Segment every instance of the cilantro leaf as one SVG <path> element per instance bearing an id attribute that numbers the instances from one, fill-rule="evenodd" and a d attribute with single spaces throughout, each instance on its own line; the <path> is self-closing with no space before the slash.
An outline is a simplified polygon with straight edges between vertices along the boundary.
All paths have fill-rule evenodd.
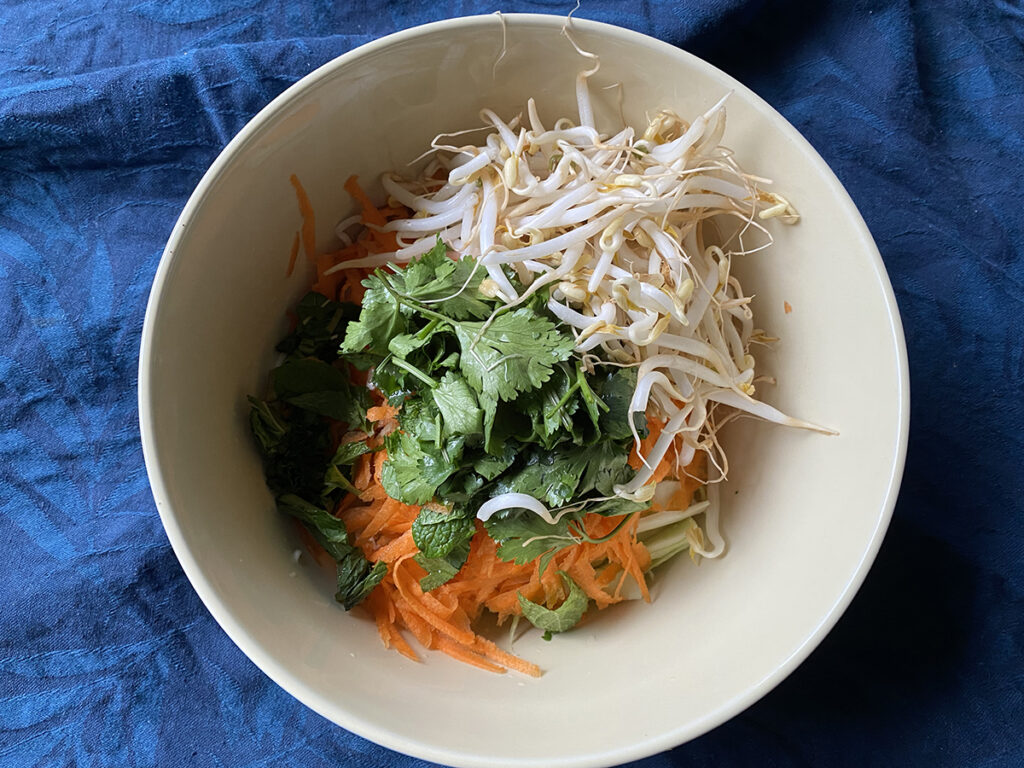
<path id="1" fill-rule="evenodd" d="M 413 540 L 420 551 L 426 558 L 443 558 L 464 546 L 468 550 L 469 542 L 475 532 L 474 519 L 443 507 L 423 506 L 412 525 Z"/>
<path id="2" fill-rule="evenodd" d="M 484 524 L 486 530 L 493 540 L 499 543 L 497 554 L 500 559 L 522 565 L 542 557 L 539 570 L 542 574 L 553 555 L 560 550 L 578 542 L 571 534 L 569 524 L 576 517 L 569 515 L 563 516 L 556 524 L 550 524 L 529 510 L 506 510 L 496 514 L 487 520 Z"/>
<path id="3" fill-rule="evenodd" d="M 536 627 L 552 634 L 566 631 L 576 625 L 586 612 L 589 602 L 587 595 L 564 571 L 557 571 L 569 593 L 559 608 L 551 609 L 533 602 L 518 594 L 518 599 L 525 618 Z"/>
<path id="4" fill-rule="evenodd" d="M 424 456 L 418 440 L 407 432 L 401 431 L 392 433 L 385 438 L 385 445 L 388 455 L 381 472 L 381 483 L 389 496 L 406 504 L 423 504 L 430 501 L 433 497 L 436 487 L 425 480 L 420 470 L 420 463 Z"/>
<path id="5" fill-rule="evenodd" d="M 499 315 L 488 325 L 482 322 L 464 322 L 455 324 L 454 329 L 462 349 L 460 367 L 470 385 L 479 392 L 504 400 L 511 400 L 519 393 L 539 387 L 549 379 L 555 364 L 569 358 L 573 351 L 574 343 L 572 337 L 558 330 L 554 323 L 528 309 L 520 308 L 512 312 Z"/>
<path id="6" fill-rule="evenodd" d="M 446 435 L 464 434 L 471 435 L 483 433 L 483 413 L 472 390 L 463 378 L 454 372 L 448 372 L 441 380 L 437 388 L 431 393 L 434 401 L 443 418 Z"/>
<path id="7" fill-rule="evenodd" d="M 470 501 L 486 484 L 486 480 L 470 468 L 464 466 L 441 484 L 438 488 L 436 494 L 438 498 L 449 504 L 467 505 Z"/>
<path id="8" fill-rule="evenodd" d="M 385 438 L 385 446 L 389 456 L 382 467 L 381 482 L 389 496 L 406 504 L 424 504 L 432 500 L 439 485 L 458 470 L 465 440 L 460 436 L 441 443 L 439 448 L 433 444 L 424 442 L 404 430 L 392 433 Z"/>
<path id="9" fill-rule="evenodd" d="M 486 452 L 492 455 L 502 455 L 506 442 L 500 439 L 502 435 L 494 433 L 498 403 L 497 398 L 483 391 L 478 397 L 483 414 L 484 445 Z"/>
<path id="10" fill-rule="evenodd" d="M 456 436 L 443 442 L 439 449 L 432 446 L 424 446 L 423 457 L 420 466 L 425 481 L 431 484 L 435 489 L 459 469 L 466 439 L 462 436 Z"/>
<path id="11" fill-rule="evenodd" d="M 635 474 L 633 469 L 628 466 L 628 444 L 625 446 L 620 443 L 601 442 L 589 448 L 587 465 L 578 487 L 578 493 L 582 495 L 594 490 L 601 496 L 613 496 L 614 486 L 629 482 Z"/>
<path id="12" fill-rule="evenodd" d="M 573 447 L 551 451 L 536 448 L 529 453 L 524 464 L 517 470 L 503 474 L 494 484 L 494 495 L 513 492 L 526 493 L 543 500 L 551 507 L 565 506 L 575 498 L 581 477 L 590 459 L 589 452 Z"/>
<path id="13" fill-rule="evenodd" d="M 489 481 L 494 479 L 512 465 L 517 457 L 516 445 L 512 440 L 503 444 L 501 453 L 497 455 L 487 454 L 473 462 L 473 468 L 480 476 Z"/>
<path id="14" fill-rule="evenodd" d="M 366 288 L 358 321 L 349 323 L 345 336 L 340 348 L 343 354 L 368 352 L 382 357 L 388 354 L 389 341 L 394 337 L 407 332 L 408 324 L 407 313 L 388 289 L 382 284 L 382 278 L 376 275 L 372 275 L 362 282 Z"/>
<path id="15" fill-rule="evenodd" d="M 639 411 L 631 413 L 630 406 L 637 382 L 637 373 L 635 368 L 618 368 L 609 373 L 594 377 L 594 388 L 609 409 L 599 415 L 599 425 L 602 431 L 612 440 L 633 439 L 628 420 L 633 419 L 641 438 L 646 437 L 648 432 L 645 413 Z"/>
<path id="16" fill-rule="evenodd" d="M 390 280 L 397 292 L 417 302 L 435 302 L 441 304 L 445 314 L 457 320 L 472 318 L 483 319 L 489 316 L 497 304 L 487 299 L 479 292 L 480 283 L 487 273 L 470 256 L 455 260 L 448 255 L 446 245 L 438 238 L 434 247 L 426 254 L 399 271 Z"/>

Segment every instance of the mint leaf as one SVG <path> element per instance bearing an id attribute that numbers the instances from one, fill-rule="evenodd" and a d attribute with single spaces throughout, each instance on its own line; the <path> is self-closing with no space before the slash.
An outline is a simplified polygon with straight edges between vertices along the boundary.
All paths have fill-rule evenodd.
<path id="1" fill-rule="evenodd" d="M 428 592 L 446 583 L 456 576 L 462 565 L 454 565 L 446 558 L 426 558 L 421 553 L 414 555 L 413 560 L 427 571 L 427 575 L 420 579 L 420 587 L 424 592 Z"/>
<path id="2" fill-rule="evenodd" d="M 471 435 L 483 433 L 483 413 L 472 390 L 463 378 L 454 372 L 448 372 L 441 380 L 437 388 L 432 391 L 432 397 L 443 418 L 446 435 Z"/>
<path id="3" fill-rule="evenodd" d="M 328 363 L 310 358 L 289 360 L 271 372 L 273 390 L 278 398 L 290 404 L 308 411 L 356 426 L 363 424 L 370 397 L 364 388 L 354 389 L 350 386 L 347 375 Z"/>
<path id="4" fill-rule="evenodd" d="M 250 426 L 263 454 L 274 452 L 287 431 L 286 423 L 282 416 L 268 403 L 249 396 L 248 400 L 250 404 Z"/>
<path id="5" fill-rule="evenodd" d="M 470 547 L 469 539 L 458 544 L 446 555 L 442 557 L 427 557 L 421 551 L 412 558 L 427 571 L 427 575 L 420 580 L 421 589 L 426 592 L 434 589 L 451 580 L 457 574 L 468 558 Z"/>
<path id="6" fill-rule="evenodd" d="M 559 633 L 570 629 L 578 623 L 586 611 L 589 603 L 586 593 L 563 571 L 557 571 L 568 591 L 568 595 L 561 605 L 555 609 L 550 609 L 529 600 L 519 594 L 518 599 L 525 618 L 536 627 L 548 633 Z"/>
<path id="7" fill-rule="evenodd" d="M 319 293 L 311 291 L 304 296 L 295 308 L 296 324 L 295 329 L 278 344 L 277 350 L 285 353 L 290 356 L 305 357 L 314 357 L 327 361 L 333 361 L 337 356 L 339 344 L 345 333 L 348 322 L 357 319 L 361 309 L 355 304 L 336 302 Z"/>
<path id="8" fill-rule="evenodd" d="M 345 610 L 349 610 L 366 598 L 369 594 L 383 579 L 387 572 L 387 566 L 385 562 L 381 561 L 376 562 L 371 566 L 361 553 L 354 553 L 337 563 L 337 591 L 334 598 L 342 604 Z"/>
<path id="9" fill-rule="evenodd" d="M 454 329 L 462 350 L 459 367 L 471 386 L 479 392 L 504 400 L 511 400 L 519 393 L 539 387 L 548 380 L 555 364 L 569 358 L 573 352 L 574 344 L 572 337 L 558 330 L 553 322 L 523 307 L 512 312 L 499 315 L 487 326 L 481 322 L 464 322 L 455 324 Z"/>
<path id="10" fill-rule="evenodd" d="M 277 499 L 278 510 L 298 519 L 336 562 L 338 590 L 335 598 L 349 610 L 364 599 L 386 574 L 387 566 L 382 562 L 371 564 L 357 547 L 350 543 L 344 523 L 325 510 L 293 494 L 285 494 Z"/>
<path id="11" fill-rule="evenodd" d="M 321 498 L 325 499 L 335 491 L 340 490 L 346 493 L 353 493 L 358 495 L 359 491 L 354 487 L 349 476 L 336 465 L 330 465 L 326 470 L 323 481 L 323 488 L 321 492 Z"/>
<path id="12" fill-rule="evenodd" d="M 474 520 L 442 507 L 425 506 L 420 511 L 412 526 L 413 540 L 423 556 L 429 558 L 443 558 L 462 546 L 468 547 L 475 530 Z"/>
<path id="13" fill-rule="evenodd" d="M 356 440 L 351 442 L 340 444 L 330 462 L 335 465 L 349 465 L 353 464 L 356 458 L 374 450 L 368 446 L 365 441 Z"/>
<path id="14" fill-rule="evenodd" d="M 323 483 L 324 487 L 320 497 L 325 498 L 335 491 L 340 490 L 344 492 L 357 494 L 360 492 L 351 484 L 350 467 L 355 460 L 359 456 L 372 450 L 364 441 L 354 441 L 339 445 L 325 472 Z"/>

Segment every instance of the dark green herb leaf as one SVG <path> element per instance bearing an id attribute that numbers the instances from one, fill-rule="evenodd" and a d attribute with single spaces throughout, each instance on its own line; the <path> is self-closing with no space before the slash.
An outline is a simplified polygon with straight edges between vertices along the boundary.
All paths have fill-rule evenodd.
<path id="1" fill-rule="evenodd" d="M 337 490 L 359 494 L 356 488 L 352 485 L 349 468 L 357 457 L 372 450 L 364 441 L 354 441 L 339 445 L 333 457 L 330 462 L 324 477 L 324 488 L 321 493 L 322 499 Z"/>
<path id="2" fill-rule="evenodd" d="M 422 591 L 430 591 L 447 582 L 456 575 L 467 560 L 470 548 L 469 539 L 455 546 L 446 556 L 431 558 L 419 553 L 412 558 L 429 573 L 419 581 Z"/>
<path id="3" fill-rule="evenodd" d="M 269 403 L 257 399 L 250 396 L 248 400 L 251 406 L 250 415 L 250 426 L 262 452 L 268 454 L 275 451 L 287 430 L 283 419 Z"/>
<path id="4" fill-rule="evenodd" d="M 354 463 L 355 459 L 364 454 L 374 450 L 367 445 L 365 441 L 357 441 L 340 444 L 330 462 L 335 465 L 350 465 Z"/>
<path id="5" fill-rule="evenodd" d="M 474 519 L 442 507 L 425 506 L 420 511 L 412 526 L 413 540 L 423 556 L 429 558 L 444 558 L 460 547 L 467 547 L 475 531 Z"/>
<path id="6" fill-rule="evenodd" d="M 647 436 L 646 416 L 643 412 L 630 413 L 629 407 L 637 382 L 636 368 L 617 368 L 608 373 L 593 376 L 594 387 L 609 409 L 600 415 L 599 424 L 604 433 L 613 440 L 631 439 L 632 435 L 629 426 L 629 419 L 634 418 L 641 439 Z"/>
<path id="7" fill-rule="evenodd" d="M 340 342 L 344 335 L 348 322 L 357 319 L 360 310 L 358 306 L 353 304 L 336 302 L 317 292 L 309 292 L 300 301 L 295 309 L 297 320 L 295 329 L 285 337 L 277 347 L 279 351 L 299 357 L 315 357 L 328 362 L 336 359 Z"/>
<path id="8" fill-rule="evenodd" d="M 386 564 L 381 562 L 371 565 L 359 549 L 350 544 L 344 523 L 325 510 L 292 494 L 284 494 L 277 499 L 278 510 L 300 520 L 318 542 L 336 562 L 338 587 L 336 598 L 348 610 L 363 600 L 380 581 L 386 573 Z"/>
<path id="9" fill-rule="evenodd" d="M 358 494 L 359 492 L 352 484 L 349 476 L 336 465 L 330 465 L 325 474 L 323 482 L 324 486 L 321 492 L 321 497 L 325 498 L 338 489 L 344 492 Z"/>
<path id="10" fill-rule="evenodd" d="M 419 303 L 429 302 L 438 304 L 439 311 L 457 320 L 472 318 L 482 319 L 488 317 L 496 306 L 495 302 L 482 296 L 479 291 L 480 284 L 487 272 L 470 257 L 465 257 L 456 261 L 449 257 L 444 243 L 439 240 L 432 250 L 419 259 L 412 262 L 392 278 L 392 284 L 398 292 Z"/>
<path id="11" fill-rule="evenodd" d="M 586 612 L 589 602 L 585 592 L 563 571 L 557 571 L 568 591 L 568 595 L 561 605 L 555 609 L 549 609 L 525 598 L 519 593 L 518 599 L 523 611 L 523 615 L 536 627 L 552 634 L 566 631 L 576 625 Z"/>
<path id="12" fill-rule="evenodd" d="M 539 387 L 550 378 L 553 365 L 571 356 L 574 345 L 572 337 L 558 330 L 551 321 L 526 309 L 521 308 L 498 316 L 485 328 L 483 322 L 463 322 L 455 325 L 455 331 L 462 349 L 460 368 L 471 386 L 478 392 L 509 401 L 519 393 Z"/>
<path id="13" fill-rule="evenodd" d="M 445 481 L 437 489 L 436 496 L 447 504 L 466 506 L 475 495 L 485 486 L 486 480 L 471 469 L 464 466 Z"/>
<path id="14" fill-rule="evenodd" d="M 517 448 L 514 442 L 509 441 L 503 444 L 501 453 L 497 455 L 487 454 L 473 462 L 473 468 L 480 476 L 489 481 L 494 479 L 512 465 L 517 457 Z"/>
<path id="15" fill-rule="evenodd" d="M 407 332 L 408 324 L 406 313 L 392 294 L 383 285 L 379 276 L 372 275 L 362 282 L 366 289 L 358 322 L 349 323 L 341 348 L 342 354 L 368 352 L 382 357 L 388 354 L 388 346 L 391 339 L 396 336 Z"/>
<path id="16" fill-rule="evenodd" d="M 580 496 L 595 490 L 600 496 L 613 496 L 614 486 L 629 482 L 635 474 L 633 469 L 628 466 L 628 445 L 604 441 L 588 448 L 588 461 L 578 489 Z"/>
<path id="17" fill-rule="evenodd" d="M 289 360 L 273 370 L 271 376 L 273 389 L 279 399 L 286 400 L 312 392 L 331 391 L 340 391 L 346 389 L 348 385 L 347 376 L 330 364 L 312 358 Z"/>
<path id="18" fill-rule="evenodd" d="M 363 556 L 361 552 L 355 552 L 337 563 L 337 590 L 335 599 L 343 605 L 345 610 L 349 610 L 366 598 L 369 594 L 383 579 L 387 572 L 387 565 L 382 560 L 371 565 Z"/>
<path id="19" fill-rule="evenodd" d="M 262 454 L 265 475 L 268 487 L 276 494 L 293 493 L 309 498 L 319 497 L 328 460 L 330 443 L 327 422 L 315 413 L 283 405 L 279 402 L 265 402 L 251 398 L 252 407 L 250 421 Z"/>
<path id="20" fill-rule="evenodd" d="M 528 494 L 546 502 L 549 507 L 555 508 L 565 506 L 575 498 L 580 479 L 590 459 L 589 452 L 571 446 L 552 451 L 535 448 L 528 454 L 524 464 L 520 468 L 504 474 L 495 481 L 493 495 L 515 492 Z"/>
<path id="21" fill-rule="evenodd" d="M 453 372 L 449 372 L 442 379 L 439 385 L 432 393 L 433 399 L 444 420 L 445 435 L 471 435 L 483 433 L 483 413 L 478 404 L 476 397 L 464 378 Z"/>
<path id="22" fill-rule="evenodd" d="M 546 556 L 541 573 L 550 559 L 557 551 L 572 545 L 578 541 L 570 534 L 569 523 L 577 518 L 571 515 L 566 515 L 553 525 L 548 523 L 534 513 L 527 510 L 505 510 L 494 515 L 484 523 L 486 531 L 500 545 L 496 553 L 500 559 L 522 565 Z"/>
<path id="23" fill-rule="evenodd" d="M 356 426 L 364 424 L 366 410 L 369 404 L 369 398 L 364 388 L 355 389 L 351 387 L 345 374 L 330 364 L 310 358 L 289 360 L 271 372 L 272 385 L 276 396 L 294 406 Z"/>

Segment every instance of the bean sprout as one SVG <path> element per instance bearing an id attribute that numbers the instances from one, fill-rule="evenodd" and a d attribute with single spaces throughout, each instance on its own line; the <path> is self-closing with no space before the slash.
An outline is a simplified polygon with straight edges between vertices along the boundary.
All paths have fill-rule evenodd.
<path id="1" fill-rule="evenodd" d="M 799 215 L 788 199 L 763 188 L 771 182 L 744 171 L 721 141 L 725 131 L 727 94 L 690 123 L 668 109 L 657 112 L 639 133 L 629 126 L 612 135 L 599 133 L 588 84 L 599 68 L 597 57 L 573 46 L 594 64 L 576 78 L 578 123 L 564 117 L 546 124 L 534 100 L 528 100 L 524 125 L 519 117 L 506 121 L 489 109 L 479 113 L 488 132 L 480 143 L 455 147 L 434 143 L 433 181 L 385 175 L 381 181 L 389 196 L 414 212 L 410 218 L 390 221 L 384 229 L 398 235 L 399 249 L 343 264 L 347 268 L 405 262 L 427 251 L 439 237 L 461 255 L 473 256 L 487 273 L 482 289 L 511 307 L 549 285 L 548 309 L 573 332 L 584 365 L 626 365 L 638 368 L 637 386 L 629 406 L 664 425 L 633 479 L 614 490 L 628 499 L 651 498 L 645 487 L 672 444 L 680 473 L 698 451 L 705 451 L 722 479 L 728 466 L 715 433 L 727 419 L 713 415 L 722 407 L 780 424 L 834 434 L 831 430 L 791 417 L 754 398 L 754 360 L 749 347 L 768 338 L 754 326 L 747 296 L 733 273 L 733 261 L 768 246 L 772 237 L 761 221 L 797 222 Z M 681 511 L 646 517 L 643 530 L 704 514 L 710 549 L 699 528 L 684 527 L 691 552 L 712 558 L 724 551 L 714 494 L 708 500 Z M 502 509 L 526 508 L 551 523 L 556 519 L 542 503 L 526 494 L 503 494 L 480 507 L 481 520 Z M 631 417 L 631 428 L 638 451 L 642 442 Z M 472 130 L 443 134 L 446 138 L 473 134 Z M 747 247 L 753 234 L 766 241 Z M 521 297 L 512 279 L 526 288 Z"/>

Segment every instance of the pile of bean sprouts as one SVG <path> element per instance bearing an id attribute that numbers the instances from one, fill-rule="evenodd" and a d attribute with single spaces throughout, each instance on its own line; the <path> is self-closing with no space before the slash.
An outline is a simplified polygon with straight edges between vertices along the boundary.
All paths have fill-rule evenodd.
<path id="1" fill-rule="evenodd" d="M 459 255 L 474 257 L 487 273 L 480 290 L 512 307 L 549 285 L 548 310 L 574 332 L 577 351 L 590 372 L 598 365 L 635 366 L 638 374 L 630 409 L 656 417 L 665 427 L 631 482 L 615 488 L 616 495 L 646 502 L 656 490 L 650 482 L 654 469 L 677 439 L 677 478 L 701 449 L 722 479 L 728 467 L 716 433 L 729 417 L 743 412 L 779 424 L 828 432 L 755 399 L 755 360 L 749 348 L 769 338 L 755 327 L 749 301 L 731 268 L 734 259 L 767 247 L 772 241 L 764 222 L 773 218 L 790 225 L 800 216 L 785 198 L 762 188 L 771 182 L 745 172 L 721 143 L 726 125 L 726 96 L 690 123 L 668 109 L 657 112 L 639 134 L 629 126 L 610 136 L 597 131 L 587 82 L 597 66 L 577 77 L 578 123 L 564 117 L 549 125 L 543 122 L 533 99 L 528 100 L 525 122 L 520 115 L 507 122 L 487 108 L 480 113 L 487 134 L 481 143 L 455 146 L 441 140 L 470 133 L 442 134 L 431 143 L 434 156 L 415 180 L 387 173 L 381 180 L 389 199 L 415 211 L 413 217 L 392 221 L 381 229 L 396 233 L 399 248 L 339 266 L 364 267 L 405 262 L 432 249 L 438 236 Z M 696 552 L 713 558 L 725 548 L 717 529 L 715 493 L 674 515 L 673 522 L 703 511 L 711 549 L 692 541 Z M 487 503 L 486 515 L 510 507 L 530 509 L 551 521 L 555 519 L 539 500 L 508 493 Z M 357 217 L 340 222 L 337 233 L 346 241 Z M 509 277 L 513 271 L 524 291 L 517 291 Z M 638 450 L 641 440 L 630 420 Z"/>

